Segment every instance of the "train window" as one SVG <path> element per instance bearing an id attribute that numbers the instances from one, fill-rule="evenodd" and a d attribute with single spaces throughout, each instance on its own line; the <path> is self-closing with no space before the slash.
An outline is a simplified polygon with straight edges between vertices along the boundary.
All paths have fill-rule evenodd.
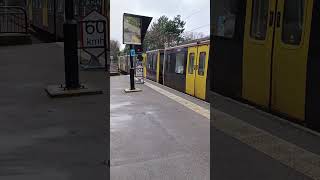
<path id="1" fill-rule="evenodd" d="M 285 0 L 284 11 L 283 19 L 282 40 L 285 44 L 299 45 L 301 41 L 302 32 L 303 28 L 304 8 L 305 0 Z"/>
<path id="2" fill-rule="evenodd" d="M 188 70 L 188 74 L 193 74 L 194 63 L 195 55 L 194 53 L 190 53 L 189 56 L 189 61 Z"/>
<path id="3" fill-rule="evenodd" d="M 149 53 L 147 56 L 147 68 L 150 69 L 151 68 L 152 60 L 152 55 L 151 57 Z"/>
<path id="4" fill-rule="evenodd" d="M 199 56 L 199 64 L 198 71 L 198 75 L 203 76 L 204 76 L 205 68 L 206 54 L 206 52 L 201 52 Z"/>
<path id="5" fill-rule="evenodd" d="M 213 26 L 212 24 L 213 30 L 213 35 L 228 38 L 233 38 L 235 30 L 236 16 L 238 12 L 239 14 L 238 10 L 242 2 L 242 0 L 240 4 L 240 0 L 223 0 L 219 1 L 213 1 L 214 5 L 213 4 L 214 9 L 210 12 L 213 12 Z"/>
<path id="6" fill-rule="evenodd" d="M 269 1 L 270 0 L 253 0 L 252 9 L 252 10 L 251 29 L 250 34 L 251 37 L 257 40 L 265 40 L 266 38 L 267 29 L 268 21 Z"/>
<path id="7" fill-rule="evenodd" d="M 154 53 L 153 56 L 152 60 L 153 58 L 153 68 L 152 68 L 155 72 L 157 68 L 157 53 Z"/>
<path id="8" fill-rule="evenodd" d="M 184 74 L 184 67 L 185 57 L 185 53 L 183 52 L 179 53 L 177 53 L 176 56 L 175 72 L 175 73 L 180 74 Z"/>
<path id="9" fill-rule="evenodd" d="M 168 54 L 166 55 L 165 66 L 165 71 L 168 72 L 169 72 L 169 69 L 170 65 L 169 67 L 170 59 L 170 54 Z"/>

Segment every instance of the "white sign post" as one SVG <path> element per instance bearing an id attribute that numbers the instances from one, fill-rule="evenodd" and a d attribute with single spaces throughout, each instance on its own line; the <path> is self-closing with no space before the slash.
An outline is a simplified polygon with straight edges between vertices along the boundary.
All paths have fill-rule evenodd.
<path id="1" fill-rule="evenodd" d="M 136 61 L 135 71 L 136 83 L 139 84 L 144 84 L 144 69 L 141 61 Z"/>
<path id="2" fill-rule="evenodd" d="M 102 15 L 96 11 L 93 11 L 87 15 L 81 22 L 80 29 L 81 27 L 81 49 L 82 49 L 86 52 L 91 55 L 91 58 L 88 66 L 92 66 L 92 68 L 95 68 L 104 67 L 99 61 L 99 57 L 104 54 L 105 54 L 107 47 L 106 47 L 108 39 L 106 31 L 107 19 Z M 107 60 L 105 56 L 105 64 Z"/>

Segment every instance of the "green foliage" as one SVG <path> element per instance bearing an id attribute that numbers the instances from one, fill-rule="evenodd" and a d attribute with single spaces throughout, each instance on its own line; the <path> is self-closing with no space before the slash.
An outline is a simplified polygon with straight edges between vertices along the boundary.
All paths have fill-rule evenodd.
<path id="1" fill-rule="evenodd" d="M 120 52 L 120 43 L 118 41 L 114 40 L 110 40 L 110 56 L 113 56 L 113 59 L 116 61 Z"/>
<path id="2" fill-rule="evenodd" d="M 185 29 L 184 28 L 186 22 L 182 21 L 180 15 L 178 15 L 172 19 L 169 19 L 169 18 L 165 16 L 161 16 L 158 20 L 151 25 L 151 27 L 148 31 L 144 40 L 144 50 L 148 50 L 161 49 L 165 48 L 165 46 L 170 46 L 176 44 L 177 44 L 183 40 L 182 35 Z"/>

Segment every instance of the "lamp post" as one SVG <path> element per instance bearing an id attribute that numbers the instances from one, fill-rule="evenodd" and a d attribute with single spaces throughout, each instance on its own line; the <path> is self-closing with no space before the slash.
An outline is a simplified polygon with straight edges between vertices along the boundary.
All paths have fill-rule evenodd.
<path id="1" fill-rule="evenodd" d="M 66 89 L 75 89 L 80 88 L 79 77 L 78 55 L 77 42 L 77 23 L 74 19 L 74 4 L 73 0 L 68 0 L 66 1 L 65 2 L 65 13 L 66 21 L 63 26 L 64 32 L 64 46 L 65 68 L 65 81 Z"/>

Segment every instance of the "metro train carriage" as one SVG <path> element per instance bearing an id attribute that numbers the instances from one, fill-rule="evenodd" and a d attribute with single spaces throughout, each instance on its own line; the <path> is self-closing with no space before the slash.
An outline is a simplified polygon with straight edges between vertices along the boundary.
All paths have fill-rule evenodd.
<path id="1" fill-rule="evenodd" d="M 163 83 L 164 85 L 204 100 L 209 101 L 208 92 L 210 88 L 210 79 L 208 75 L 209 71 L 208 67 L 209 63 L 209 51 L 210 43 L 209 39 L 204 41 L 198 42 L 165 49 L 165 55 L 163 75 Z"/>
<path id="2" fill-rule="evenodd" d="M 320 1 L 312 0 L 213 0 L 211 10 L 213 15 L 212 22 L 213 37 L 215 53 L 212 54 L 213 62 L 212 78 L 213 82 L 212 90 L 217 93 L 243 101 L 269 111 L 297 122 L 302 123 L 313 129 L 320 130 L 320 122 L 318 119 L 318 107 L 320 107 L 320 52 L 318 48 L 320 44 L 320 11 Z"/>
<path id="3" fill-rule="evenodd" d="M 38 31 L 44 32 L 51 37 L 56 40 L 61 40 L 64 38 L 63 31 L 63 25 L 65 21 L 65 0 L 27 0 L 28 8 L 28 12 L 30 24 Z M 90 1 L 74 0 L 74 13 L 75 19 L 79 20 L 85 16 L 86 14 L 94 9 L 100 11 L 103 15 L 107 15 L 107 11 L 105 11 L 107 0 L 98 0 Z M 82 2 L 92 3 L 88 5 Z"/>
<path id="4" fill-rule="evenodd" d="M 163 68 L 164 54 L 164 50 L 152 50 L 154 51 L 150 51 L 146 52 L 146 78 L 159 83 L 162 84 L 163 84 Z"/>
<path id="5" fill-rule="evenodd" d="M 185 93 L 203 100 L 209 101 L 209 93 L 207 93 L 210 89 L 209 60 L 209 56 L 210 40 L 206 39 L 193 43 L 186 44 L 174 47 L 163 49 L 154 50 L 143 53 L 144 75 L 146 78 L 169 87 L 179 91 Z M 129 74 L 130 66 L 130 60 L 128 55 L 119 57 L 119 68 L 121 72 L 125 74 Z"/>

